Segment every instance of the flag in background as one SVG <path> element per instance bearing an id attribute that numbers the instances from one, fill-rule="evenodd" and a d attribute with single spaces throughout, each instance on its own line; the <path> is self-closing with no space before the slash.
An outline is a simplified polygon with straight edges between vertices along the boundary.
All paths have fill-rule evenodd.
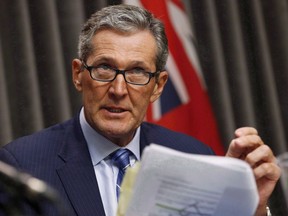
<path id="1" fill-rule="evenodd" d="M 162 95 L 160 99 L 155 102 L 148 108 L 147 117 L 147 121 L 156 123 L 164 126 L 176 131 L 182 132 L 190 135 L 207 144 L 212 147 L 216 154 L 223 155 L 224 151 L 223 145 L 221 144 L 216 123 L 208 97 L 205 84 L 194 45 L 192 31 L 188 18 L 185 13 L 184 7 L 181 0 L 159 0 L 155 1 L 147 0 L 124 0 L 124 3 L 136 5 L 144 7 L 153 13 L 155 16 L 163 21 L 165 26 L 169 44 L 169 55 L 166 68 L 169 75 L 169 79 Z"/>

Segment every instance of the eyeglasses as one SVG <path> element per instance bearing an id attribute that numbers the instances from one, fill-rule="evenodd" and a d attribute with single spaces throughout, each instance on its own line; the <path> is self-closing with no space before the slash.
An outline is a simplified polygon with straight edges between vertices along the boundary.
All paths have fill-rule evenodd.
<path id="1" fill-rule="evenodd" d="M 84 66 L 89 72 L 92 79 L 95 80 L 103 82 L 110 82 L 114 80 L 117 76 L 118 74 L 122 74 L 123 75 L 126 82 L 135 85 L 147 85 L 150 81 L 152 77 L 156 77 L 162 71 L 152 72 L 148 72 L 140 68 L 135 68 L 127 70 L 121 70 L 102 64 L 104 65 L 94 66 L 87 66 L 87 65 L 83 60 L 82 62 Z"/>

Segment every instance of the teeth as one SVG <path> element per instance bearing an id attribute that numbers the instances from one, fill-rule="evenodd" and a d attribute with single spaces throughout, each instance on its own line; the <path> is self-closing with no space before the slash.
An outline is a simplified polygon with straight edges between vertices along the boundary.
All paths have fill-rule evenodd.
<path id="1" fill-rule="evenodd" d="M 124 111 L 121 109 L 108 109 L 109 111 L 115 113 L 120 113 Z"/>

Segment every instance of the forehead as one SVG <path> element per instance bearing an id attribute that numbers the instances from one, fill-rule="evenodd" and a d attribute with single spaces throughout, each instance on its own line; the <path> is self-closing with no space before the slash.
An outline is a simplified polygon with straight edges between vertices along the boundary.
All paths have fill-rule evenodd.
<path id="1" fill-rule="evenodd" d="M 101 30 L 96 33 L 92 39 L 93 53 L 92 55 L 95 57 L 98 56 L 102 56 L 109 57 L 107 56 L 115 57 L 124 56 L 122 57 L 138 60 L 143 60 L 148 61 L 152 60 L 155 63 L 157 48 L 156 41 L 154 37 L 151 32 L 147 30 L 143 30 L 130 33 L 114 31 L 115 30 Z"/>

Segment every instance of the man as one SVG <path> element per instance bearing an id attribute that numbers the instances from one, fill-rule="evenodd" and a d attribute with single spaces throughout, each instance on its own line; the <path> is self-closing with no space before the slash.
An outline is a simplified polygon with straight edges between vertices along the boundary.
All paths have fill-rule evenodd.
<path id="1" fill-rule="evenodd" d="M 47 182 L 57 190 L 67 205 L 70 215 L 115 215 L 117 206 L 116 183 L 118 176 L 118 168 L 112 161 L 112 153 L 121 148 L 129 149 L 130 166 L 140 159 L 143 148 L 151 143 L 155 143 L 186 152 L 198 154 L 213 154 L 211 149 L 193 138 L 158 126 L 143 122 L 148 105 L 158 99 L 163 90 L 168 78 L 168 73 L 164 70 L 168 54 L 168 47 L 163 24 L 146 10 L 133 6 L 118 5 L 104 8 L 96 13 L 87 21 L 82 30 L 79 42 L 79 59 L 74 59 L 72 63 L 72 74 L 75 87 L 83 95 L 83 107 L 76 117 L 66 122 L 56 125 L 32 135 L 18 139 L 2 148 L 0 152 L 0 159 Z M 280 169 L 275 163 L 275 158 L 270 148 L 264 144 L 254 128 L 246 128 L 235 130 L 236 137 L 231 143 L 227 153 L 228 157 L 240 158 L 248 162 L 253 169 L 257 183 L 260 199 L 256 215 L 266 215 L 267 202 L 280 176 Z M 56 214 L 52 208 L 48 206 L 45 210 L 48 216 Z"/>

